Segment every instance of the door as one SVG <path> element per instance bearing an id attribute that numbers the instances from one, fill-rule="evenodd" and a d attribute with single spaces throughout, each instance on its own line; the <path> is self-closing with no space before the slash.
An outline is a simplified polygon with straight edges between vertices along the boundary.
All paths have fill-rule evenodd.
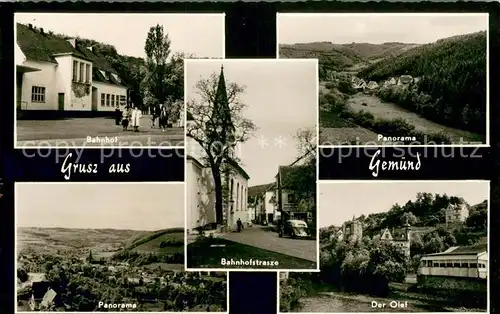
<path id="1" fill-rule="evenodd" d="M 97 88 L 93 87 L 92 88 L 91 105 L 91 110 L 94 111 L 98 111 L 98 92 Z"/>
<path id="2" fill-rule="evenodd" d="M 58 93 L 58 110 L 60 111 L 64 111 L 64 93 Z"/>

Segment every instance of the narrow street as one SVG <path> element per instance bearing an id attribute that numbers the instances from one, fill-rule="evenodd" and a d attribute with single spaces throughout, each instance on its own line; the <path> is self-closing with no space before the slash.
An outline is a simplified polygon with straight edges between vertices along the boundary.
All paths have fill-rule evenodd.
<path id="1" fill-rule="evenodd" d="M 227 240 L 256 247 L 299 258 L 315 262 L 317 261 L 317 244 L 316 240 L 295 239 L 287 238 L 280 238 L 277 232 L 268 231 L 266 228 L 255 224 L 254 226 L 245 228 L 240 233 L 236 232 L 225 234 L 221 237 Z"/>

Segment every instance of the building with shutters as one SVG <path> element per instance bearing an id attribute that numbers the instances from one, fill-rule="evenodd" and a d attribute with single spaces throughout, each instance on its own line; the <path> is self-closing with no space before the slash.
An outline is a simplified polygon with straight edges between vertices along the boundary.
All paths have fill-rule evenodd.
<path id="1" fill-rule="evenodd" d="M 16 28 L 15 61 L 16 83 L 16 102 L 18 112 L 63 112 L 98 113 L 111 113 L 127 104 L 127 86 L 120 78 L 117 71 L 110 65 L 108 61 L 91 47 L 84 47 L 76 38 L 69 38 L 65 39 L 46 30 L 36 27 L 31 24 L 25 25 L 17 23 Z"/>

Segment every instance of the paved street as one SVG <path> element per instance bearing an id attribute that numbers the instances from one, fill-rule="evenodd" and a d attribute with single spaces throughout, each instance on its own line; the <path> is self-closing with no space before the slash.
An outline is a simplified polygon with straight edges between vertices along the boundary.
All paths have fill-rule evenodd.
<path id="1" fill-rule="evenodd" d="M 114 119 L 98 117 L 96 118 L 79 118 L 59 120 L 18 120 L 16 132 L 17 134 L 17 145 L 26 147 L 35 146 L 57 146 L 61 147 L 82 146 L 98 147 L 103 146 L 132 146 L 136 147 L 151 146 L 167 147 L 184 145 L 184 132 L 183 128 L 169 128 L 163 133 L 161 129 L 155 128 L 151 128 L 151 120 L 149 116 L 142 116 L 139 132 L 123 131 L 121 126 L 115 125 Z M 109 138 L 116 138 L 118 142 L 100 143 L 91 143 L 86 141 L 88 136 L 92 137 Z"/>
<path id="2" fill-rule="evenodd" d="M 245 228 L 239 233 L 235 232 L 222 235 L 224 239 L 252 246 L 303 259 L 315 262 L 317 261 L 317 244 L 316 240 L 293 239 L 287 238 L 280 238 L 277 232 L 268 231 L 261 226 L 255 224 L 254 226 Z"/>

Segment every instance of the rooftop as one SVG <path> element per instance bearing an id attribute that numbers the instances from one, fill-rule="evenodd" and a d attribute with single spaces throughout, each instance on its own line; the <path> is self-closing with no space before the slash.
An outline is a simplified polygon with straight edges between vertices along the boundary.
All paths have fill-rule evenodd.
<path id="1" fill-rule="evenodd" d="M 453 255 L 476 255 L 482 253 L 487 252 L 488 248 L 487 249 L 487 244 L 483 243 L 479 243 L 474 245 L 453 247 L 444 252 L 437 253 L 426 255 L 429 256 L 434 256 Z"/>
<path id="2" fill-rule="evenodd" d="M 275 183 L 269 183 L 267 184 L 260 185 L 254 186 L 252 186 L 248 188 L 248 196 L 251 197 L 261 195 L 270 189 L 275 186 Z"/>
<path id="3" fill-rule="evenodd" d="M 237 161 L 231 158 L 228 158 L 227 163 L 228 161 L 228 164 L 235 168 L 247 181 L 250 178 L 248 174 L 246 172 L 239 164 Z"/>
<path id="4" fill-rule="evenodd" d="M 24 25 L 17 22 L 17 32 L 16 39 L 19 47 L 27 59 L 35 61 L 52 63 L 57 64 L 56 59 L 57 55 L 71 55 L 86 60 L 91 61 L 94 69 L 98 69 L 110 73 L 117 74 L 117 72 L 106 59 L 106 58 L 98 53 L 91 50 L 80 43 L 78 39 L 72 39 L 76 42 L 74 47 L 68 39 L 64 39 L 61 35 L 57 35 L 32 25 Z M 104 77 L 99 71 L 93 71 L 93 80 L 105 82 L 117 85 L 125 85 L 117 81 L 111 74 L 109 78 Z"/>

